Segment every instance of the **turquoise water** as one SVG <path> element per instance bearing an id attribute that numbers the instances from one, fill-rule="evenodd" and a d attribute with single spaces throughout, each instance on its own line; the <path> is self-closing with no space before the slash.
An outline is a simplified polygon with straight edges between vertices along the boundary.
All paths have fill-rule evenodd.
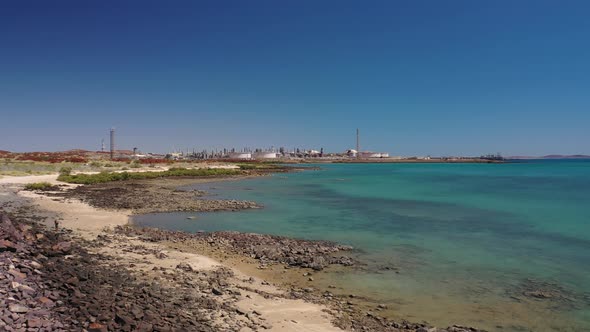
<path id="1" fill-rule="evenodd" d="M 140 216 L 135 219 L 138 224 L 190 231 L 232 230 L 275 234 L 312 239 L 324 239 L 352 245 L 359 250 L 359 258 L 368 264 L 366 270 L 333 274 L 330 281 L 353 293 L 366 295 L 377 302 L 388 304 L 390 315 L 417 321 L 425 320 L 436 325 L 467 324 L 499 331 L 590 331 L 590 161 L 529 161 L 507 164 L 339 164 L 321 165 L 322 170 L 278 175 L 270 177 L 211 184 L 199 187 L 222 197 L 257 201 L 265 206 L 260 210 L 200 214 L 196 220 L 186 220 L 189 214 L 177 213 Z M 538 290 L 553 294 L 546 300 L 523 295 L 527 291 Z M 397 270 L 383 270 L 382 266 L 392 266 Z"/>

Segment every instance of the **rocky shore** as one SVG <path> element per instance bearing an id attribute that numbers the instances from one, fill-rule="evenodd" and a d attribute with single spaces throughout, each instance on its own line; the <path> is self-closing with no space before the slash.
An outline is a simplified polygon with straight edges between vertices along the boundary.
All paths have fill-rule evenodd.
<path id="1" fill-rule="evenodd" d="M 0 241 L 0 329 L 8 331 L 210 331 L 230 330 L 235 331 L 248 326 L 255 330 L 259 327 L 250 320 L 235 319 L 241 311 L 231 304 L 231 300 L 222 300 L 218 293 L 235 294 L 225 279 L 233 275 L 230 269 L 221 267 L 208 272 L 193 273 L 189 264 L 181 264 L 166 273 L 166 268 L 153 268 L 164 276 L 151 278 L 131 270 L 132 265 L 119 263 L 115 257 L 91 253 L 85 248 L 100 245 L 95 242 L 85 242 L 73 237 L 67 231 L 55 232 L 46 230 L 33 223 L 13 220 L 3 213 L 1 217 Z"/>
<path id="2" fill-rule="evenodd" d="M 160 212 L 193 211 L 204 212 L 242 210 L 241 209 L 259 208 L 260 206 L 254 202 L 231 200 L 220 200 L 207 197 L 207 192 L 196 190 L 185 191 L 177 189 L 178 185 L 184 183 L 187 179 L 158 179 L 156 180 L 135 180 L 79 186 L 66 190 L 60 190 L 45 194 L 52 197 L 67 199 L 76 199 L 98 208 L 119 210 L 123 209 L 130 210 L 135 214 L 142 214 Z"/>
<path id="3" fill-rule="evenodd" d="M 314 287 L 312 283 L 305 286 L 270 284 L 263 276 L 254 277 L 203 256 L 215 251 L 253 261 L 261 272 L 279 269 L 309 276 L 331 267 L 349 268 L 359 265 L 352 257 L 352 248 L 325 241 L 309 241 L 269 235 L 222 232 L 193 234 L 135 227 L 110 221 L 121 209 L 136 211 L 167 209 L 182 209 L 182 203 L 173 202 L 164 196 L 171 193 L 181 200 L 202 201 L 205 193 L 196 191 L 179 191 L 175 188 L 183 184 L 182 180 L 159 181 L 135 182 L 77 187 L 59 191 L 28 194 L 26 199 L 17 195 L 18 185 L 0 201 L 0 213 L 4 212 L 0 237 L 0 330 L 19 331 L 301 331 L 313 330 L 320 332 L 336 331 L 449 332 L 482 331 L 473 328 L 454 326 L 442 329 L 427 324 L 388 319 L 380 315 L 384 305 L 360 306 L 353 294 L 345 295 Z M 53 225 L 52 220 L 60 220 L 65 227 L 73 227 L 77 231 L 46 229 L 41 224 Z M 189 206 L 197 211 L 221 209 L 218 202 Z M 48 214 L 37 208 L 46 209 L 57 216 L 42 221 Z"/>
<path id="4" fill-rule="evenodd" d="M 316 295 L 312 289 L 292 289 L 285 293 L 266 292 L 255 288 L 253 278 L 236 281 L 236 276 L 231 269 L 220 267 L 206 271 L 181 262 L 169 268 L 153 266 L 141 258 L 148 256 L 163 260 L 168 258 L 167 252 L 136 244 L 132 240 L 148 241 L 171 240 L 181 241 L 194 240 L 179 233 L 145 229 L 136 231 L 129 227 L 122 227 L 112 232 L 108 232 L 93 241 L 84 241 L 63 230 L 58 232 L 45 229 L 36 223 L 25 221 L 2 214 L 0 233 L 0 299 L 0 328 L 7 331 L 244 331 L 273 329 L 260 312 L 244 310 L 237 304 L 243 297 L 242 292 L 252 291 L 268 298 L 300 299 L 326 305 L 335 325 L 345 330 L 379 331 L 477 331 L 456 326 L 446 329 L 432 328 L 425 324 L 389 321 L 371 312 L 362 313 L 351 309 L 350 302 L 333 296 L 328 292 Z M 116 257 L 92 252 L 94 248 L 101 248 L 114 243 L 119 250 L 139 257 L 136 263 L 123 262 Z M 348 249 L 321 242 L 311 246 L 321 255 Z M 300 242 L 283 238 L 291 248 L 305 248 L 311 241 Z M 252 238 L 268 243 L 273 239 L 257 235 Z M 228 239 L 226 233 L 203 239 Z M 147 272 L 141 263 L 152 269 Z"/>
<path id="5" fill-rule="evenodd" d="M 361 264 L 346 254 L 351 252 L 354 248 L 327 241 L 311 241 L 263 234 L 232 232 L 190 233 L 149 228 L 144 228 L 127 225 L 116 227 L 112 233 L 143 241 L 162 243 L 168 243 L 177 248 L 180 244 L 185 248 L 200 248 L 204 245 L 225 253 L 232 253 L 255 259 L 259 264 L 258 268 L 264 269 L 271 265 L 282 265 L 286 268 L 301 268 L 303 272 L 308 268 L 318 272 L 331 265 L 353 266 Z M 434 327 L 424 323 L 414 323 L 404 320 L 396 321 L 380 316 L 379 312 L 387 308 L 383 305 L 377 305 L 368 310 L 352 301 L 356 297 L 352 294 L 344 295 L 337 295 L 329 291 L 323 291 L 310 286 L 305 287 L 289 287 L 283 295 L 275 295 L 265 294 L 266 296 L 283 297 L 291 299 L 301 299 L 306 301 L 323 305 L 329 308 L 327 312 L 334 318 L 333 323 L 344 331 L 405 332 L 484 332 L 484 330 L 456 325 L 443 329 Z M 311 276 L 311 273 L 304 272 L 303 275 Z"/>
<path id="6" fill-rule="evenodd" d="M 129 226 L 119 226 L 114 229 L 116 233 L 138 238 L 145 241 L 156 242 L 170 241 L 175 242 L 182 242 L 190 247 L 199 244 L 206 244 L 217 249 L 226 250 L 258 260 L 261 268 L 273 264 L 285 264 L 286 266 L 308 268 L 319 271 L 330 265 L 335 264 L 346 266 L 351 266 L 356 262 L 350 257 L 339 253 L 351 251 L 352 247 L 325 241 L 311 241 L 270 235 L 227 231 L 206 233 L 190 233 L 175 231 L 170 231 L 153 228 L 144 228 Z"/>

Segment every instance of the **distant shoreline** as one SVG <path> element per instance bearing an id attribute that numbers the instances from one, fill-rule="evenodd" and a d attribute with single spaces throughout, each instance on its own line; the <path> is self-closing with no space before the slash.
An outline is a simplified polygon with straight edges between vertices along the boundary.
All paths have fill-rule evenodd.
<path id="1" fill-rule="evenodd" d="M 457 164 L 466 163 L 487 164 L 492 163 L 503 163 L 510 162 L 507 160 L 490 160 L 474 158 L 464 159 L 438 159 L 440 158 L 432 159 L 406 159 L 384 158 L 377 158 L 373 159 L 336 159 L 332 160 L 326 159 L 308 159 L 299 163 L 423 163 L 427 164 L 446 163 L 453 163 Z"/>

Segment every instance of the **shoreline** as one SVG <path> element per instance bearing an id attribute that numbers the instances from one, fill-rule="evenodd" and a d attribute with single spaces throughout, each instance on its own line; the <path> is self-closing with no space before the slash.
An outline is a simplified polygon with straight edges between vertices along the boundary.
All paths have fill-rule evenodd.
<path id="1" fill-rule="evenodd" d="M 239 271 L 205 256 L 172 249 L 160 244 L 151 243 L 140 239 L 112 234 L 109 229 L 119 226 L 127 225 L 132 211 L 109 211 L 95 208 L 77 200 L 57 201 L 43 195 L 25 191 L 19 191 L 19 187 L 24 183 L 35 181 L 36 177 L 1 179 L 0 186 L 3 193 L 0 200 L 4 211 L 19 214 L 24 218 L 37 217 L 39 224 L 52 227 L 52 220 L 59 219 L 61 229 L 71 229 L 74 235 L 86 241 L 97 240 L 99 245 L 90 251 L 96 253 L 115 256 L 118 262 L 133 267 L 129 269 L 136 272 L 148 272 L 166 280 L 166 276 L 175 276 L 180 263 L 188 264 L 190 268 L 183 268 L 198 273 L 204 273 L 218 267 L 230 269 L 233 275 L 225 288 L 229 289 L 234 287 L 239 289 L 239 301 L 235 301 L 233 310 L 246 322 L 240 331 L 254 331 L 258 329 L 273 331 L 298 331 L 302 329 L 321 332 L 343 331 L 332 324 L 332 318 L 325 313 L 325 307 L 300 300 L 293 300 L 281 297 L 282 291 L 263 280 L 244 275 Z M 216 330 L 235 330 L 221 324 Z M 275 294 L 271 299 L 259 294 Z M 18 212 L 24 208 L 28 211 L 24 215 Z M 150 248 L 150 254 L 145 255 L 145 248 Z M 51 181 L 51 176 L 45 176 L 45 180 Z M 138 262 L 146 266 L 140 268 Z M 32 205 L 37 206 L 32 212 Z M 260 323 L 253 326 L 253 321 Z M 255 310 L 259 314 L 252 314 Z M 220 299 L 226 296 L 221 294 Z"/>
<path id="2" fill-rule="evenodd" d="M 34 181 L 36 177 L 25 177 L 16 186 L 14 195 L 38 205 L 42 211 L 48 211 L 54 215 L 46 218 L 60 218 L 61 227 L 73 230 L 75 234 L 87 240 L 99 239 L 102 247 L 99 251 L 106 251 L 113 255 L 116 251 L 116 247 L 128 243 L 137 246 L 154 246 L 167 257 L 159 258 L 155 256 L 147 258 L 143 255 L 142 259 L 153 265 L 160 265 L 174 256 L 190 255 L 195 260 L 197 269 L 213 265 L 230 266 L 234 274 L 242 276 L 244 280 L 256 280 L 255 284 L 247 284 L 248 296 L 242 296 L 245 306 L 267 308 L 283 303 L 283 310 L 272 310 L 272 314 L 266 315 L 263 310 L 261 317 L 280 325 L 274 325 L 269 330 L 285 331 L 306 329 L 310 331 L 337 331 L 366 328 L 370 331 L 467 331 L 469 328 L 455 327 L 448 329 L 432 329 L 426 324 L 413 324 L 405 321 L 399 322 L 391 321 L 379 316 L 379 311 L 387 309 L 380 306 L 369 308 L 357 304 L 359 300 L 346 295 L 345 289 L 338 296 L 339 290 L 316 295 L 317 290 L 313 286 L 302 288 L 295 286 L 309 280 L 313 280 L 314 269 L 309 266 L 302 268 L 298 266 L 287 268 L 280 264 L 261 264 L 260 259 L 234 253 L 223 247 L 207 250 L 207 245 L 202 242 L 200 246 L 188 245 L 177 238 L 173 238 L 168 241 L 156 241 L 147 237 L 115 231 L 123 227 L 138 230 L 129 226 L 130 217 L 134 211 L 130 209 L 109 209 L 97 208 L 71 197 L 59 199 L 54 196 L 17 190 L 26 181 Z M 286 282 L 280 282 L 276 285 L 270 285 L 266 279 L 276 282 L 285 278 L 286 273 L 299 278 L 289 278 L 293 282 L 290 288 Z M 296 316 L 305 313 L 305 321 L 282 319 L 297 310 L 301 310 Z M 219 177 L 205 179 L 181 179 L 191 183 L 219 182 Z M 170 181 L 163 179 L 171 187 L 178 187 L 178 181 Z M 7 178 L 0 180 L 0 186 L 6 187 L 10 182 Z M 68 185 L 68 189 L 75 190 L 83 187 Z M 234 177 L 226 180 L 238 180 L 245 177 Z M 158 233 L 153 228 L 147 232 Z M 157 181 L 153 186 L 161 186 Z M 322 266 L 321 269 L 333 267 Z M 264 299 L 265 296 L 273 299 Z M 119 258 L 125 260 L 125 256 Z"/>

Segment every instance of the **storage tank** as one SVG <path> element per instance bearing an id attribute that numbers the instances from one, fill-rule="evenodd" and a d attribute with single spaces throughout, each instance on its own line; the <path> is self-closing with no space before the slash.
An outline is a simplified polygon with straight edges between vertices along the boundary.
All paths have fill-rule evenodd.
<path id="1" fill-rule="evenodd" d="M 230 152 L 229 154 L 229 158 L 232 159 L 252 159 L 252 154 L 249 152 Z"/>
<path id="2" fill-rule="evenodd" d="M 385 158 L 389 157 L 389 154 L 387 153 L 375 152 L 368 151 L 364 151 L 359 153 L 361 158 Z"/>
<path id="3" fill-rule="evenodd" d="M 264 151 L 262 152 L 256 152 L 253 154 L 253 158 L 256 159 L 275 159 L 278 157 L 276 152 Z"/>

